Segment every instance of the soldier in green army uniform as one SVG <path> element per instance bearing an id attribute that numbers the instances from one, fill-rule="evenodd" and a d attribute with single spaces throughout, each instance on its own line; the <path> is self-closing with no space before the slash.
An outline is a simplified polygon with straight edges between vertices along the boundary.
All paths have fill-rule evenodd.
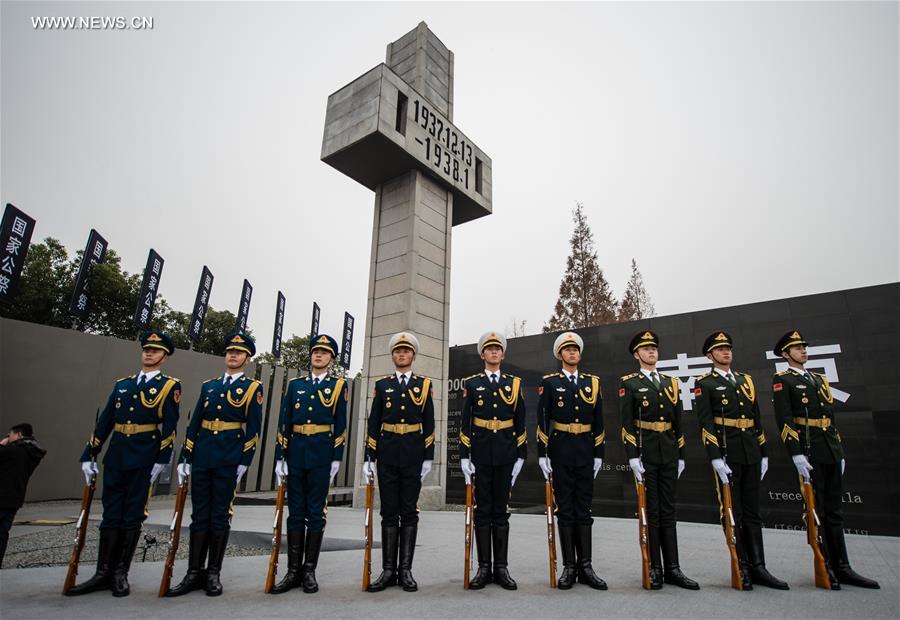
<path id="1" fill-rule="evenodd" d="M 685 468 L 684 455 L 685 440 L 682 429 L 682 406 L 678 379 L 657 373 L 659 337 L 653 332 L 648 330 L 633 336 L 628 348 L 640 365 L 640 371 L 622 377 L 619 392 L 619 401 L 622 424 L 622 440 L 635 478 L 646 486 L 651 589 L 661 589 L 665 583 L 692 590 L 699 590 L 698 583 L 684 575 L 679 566 L 677 541 L 675 500 L 677 481 Z M 665 567 L 660 559 L 661 550 Z"/>
<path id="2" fill-rule="evenodd" d="M 826 543 L 827 559 L 836 579 L 832 581 L 832 589 L 840 589 L 840 584 L 875 589 L 880 587 L 876 581 L 859 575 L 850 566 L 844 536 L 842 506 L 842 477 L 846 465 L 840 434 L 835 425 L 833 398 L 828 381 L 824 375 L 806 371 L 805 366 L 808 359 L 807 342 L 797 330 L 789 330 L 775 344 L 774 353 L 788 362 L 788 369 L 773 376 L 773 399 L 777 423 L 781 431 L 781 437 L 801 477 L 811 481 Z"/>
<path id="3" fill-rule="evenodd" d="M 722 507 L 721 484 L 731 484 L 735 542 L 739 559 L 744 590 L 751 590 L 753 584 L 784 590 L 790 589 L 788 584 L 770 574 L 766 567 L 762 535 L 762 522 L 759 511 L 760 483 L 768 469 L 767 439 L 761 424 L 761 416 L 755 387 L 751 375 L 732 370 L 733 344 L 731 336 L 722 330 L 708 336 L 703 344 L 703 352 L 714 364 L 713 370 L 697 379 L 694 391 L 697 417 L 703 442 L 715 473 L 714 480 L 720 504 L 720 518 L 727 518 Z"/>

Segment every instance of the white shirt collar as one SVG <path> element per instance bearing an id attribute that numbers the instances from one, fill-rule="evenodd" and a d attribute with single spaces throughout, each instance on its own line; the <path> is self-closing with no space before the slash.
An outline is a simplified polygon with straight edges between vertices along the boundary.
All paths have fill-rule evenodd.
<path id="1" fill-rule="evenodd" d="M 411 379 L 412 371 L 409 371 L 405 373 L 400 373 L 399 371 L 395 371 L 395 374 L 398 382 L 405 380 L 408 384 L 410 377 Z"/>
<path id="2" fill-rule="evenodd" d="M 497 377 L 495 378 L 499 381 L 501 375 L 501 371 L 499 370 L 495 371 L 491 371 L 485 368 L 484 373 L 490 381 L 492 377 Z"/>
<path id="3" fill-rule="evenodd" d="M 223 383 L 227 381 L 229 376 L 232 377 L 231 383 L 232 382 L 233 383 L 239 379 L 245 373 L 241 372 L 233 375 L 229 375 L 226 371 L 222 377 Z"/>
<path id="4" fill-rule="evenodd" d="M 714 370 L 723 377 L 727 379 L 729 374 L 735 377 L 736 380 L 736 375 L 734 375 L 733 371 L 729 370 L 730 371 L 724 371 L 716 367 L 715 366 Z"/>
<path id="5" fill-rule="evenodd" d="M 563 369 L 562 370 L 567 380 L 571 380 L 572 377 L 575 377 L 576 381 L 578 380 L 578 373 L 577 368 L 575 372 L 576 373 L 569 373 L 567 370 Z"/>
<path id="6" fill-rule="evenodd" d="M 644 375 L 645 376 L 652 381 L 651 373 L 656 373 L 658 380 L 662 381 L 662 378 L 660 373 L 657 368 L 652 371 L 642 368 L 640 370 Z"/>
<path id="7" fill-rule="evenodd" d="M 137 381 L 140 382 L 142 376 L 145 377 L 148 382 L 161 372 L 158 370 L 154 370 L 147 373 L 140 371 L 137 378 Z"/>
<path id="8" fill-rule="evenodd" d="M 323 374 L 319 375 L 314 374 L 316 373 L 310 372 L 310 380 L 314 382 L 317 378 L 321 381 L 325 380 L 327 376 L 327 369 Z"/>

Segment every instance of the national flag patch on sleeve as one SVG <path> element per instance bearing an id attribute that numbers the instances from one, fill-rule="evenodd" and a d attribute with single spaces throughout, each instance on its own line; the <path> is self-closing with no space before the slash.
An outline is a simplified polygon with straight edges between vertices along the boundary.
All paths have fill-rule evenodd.
<path id="1" fill-rule="evenodd" d="M 782 383 L 777 383 L 773 385 L 773 391 L 781 391 L 782 389 Z"/>
<path id="2" fill-rule="evenodd" d="M 695 396 L 700 396 L 702 393 L 702 389 L 699 387 L 697 387 L 694 391 Z"/>
<path id="3" fill-rule="evenodd" d="M 543 392 L 543 386 L 539 386 L 538 390 L 538 394 L 541 395 Z"/>
<path id="4" fill-rule="evenodd" d="M 624 387 L 619 389 L 619 396 L 621 397 L 625 395 L 626 391 Z"/>

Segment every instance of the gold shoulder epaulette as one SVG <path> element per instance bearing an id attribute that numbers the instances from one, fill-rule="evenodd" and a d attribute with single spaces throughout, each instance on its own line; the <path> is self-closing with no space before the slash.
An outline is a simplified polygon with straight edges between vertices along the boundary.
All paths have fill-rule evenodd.
<path id="1" fill-rule="evenodd" d="M 482 373 L 477 373 L 473 374 L 463 378 L 463 380 L 464 382 L 474 378 L 477 377 L 477 376 Z"/>
<path id="2" fill-rule="evenodd" d="M 696 382 L 697 381 L 704 379 L 713 375 L 713 371 L 712 373 L 711 371 L 706 373 L 695 378 Z"/>
<path id="3" fill-rule="evenodd" d="M 810 371 L 809 371 L 811 374 L 819 376 L 824 378 L 825 377 L 826 377 L 825 373 Z"/>
<path id="4" fill-rule="evenodd" d="M 559 373 L 558 372 L 554 372 L 543 376 L 542 378 L 545 379 L 553 377 L 558 376 Z"/>
<path id="5" fill-rule="evenodd" d="M 203 386 L 204 385 L 207 383 L 218 380 L 218 376 L 217 378 L 209 379 L 203 382 Z"/>
<path id="6" fill-rule="evenodd" d="M 791 374 L 791 371 L 787 370 L 786 370 L 779 372 L 775 373 L 775 376 L 782 376 L 786 375 Z"/>
<path id="7" fill-rule="evenodd" d="M 639 376 L 640 372 L 636 372 L 621 377 L 621 380 L 624 381 L 631 379 L 635 377 Z"/>
<path id="8" fill-rule="evenodd" d="M 180 383 L 182 381 L 179 379 L 180 378 L 163 375 L 163 378 L 166 379 L 170 379 L 176 382 Z"/>
<path id="9" fill-rule="evenodd" d="M 126 376 L 116 379 L 116 383 L 118 383 L 118 382 L 130 379 L 133 379 L 137 376 L 135 375 L 129 375 L 131 376 Z"/>
<path id="10" fill-rule="evenodd" d="M 595 376 L 595 375 L 588 373 L 580 373 L 582 377 L 589 378 L 591 378 Z"/>

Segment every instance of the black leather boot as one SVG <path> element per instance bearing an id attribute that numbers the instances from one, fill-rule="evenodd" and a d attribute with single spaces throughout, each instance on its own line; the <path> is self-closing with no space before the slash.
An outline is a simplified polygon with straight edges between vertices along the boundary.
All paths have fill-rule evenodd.
<path id="1" fill-rule="evenodd" d="M 167 592 L 166 597 L 177 597 L 205 587 L 206 572 L 205 568 L 209 545 L 209 530 L 195 531 L 191 530 L 189 539 L 188 570 L 182 581 L 176 586 Z"/>
<path id="2" fill-rule="evenodd" d="M 878 582 L 858 574 L 850 566 L 842 527 L 828 527 L 825 532 L 830 553 L 834 574 L 839 583 L 869 589 L 880 589 Z"/>
<path id="3" fill-rule="evenodd" d="M 130 592 L 130 587 L 127 579 L 131 562 L 141 535 L 141 527 L 128 530 L 120 530 L 120 538 L 119 549 L 117 555 L 117 561 L 113 571 L 112 586 L 112 590 L 113 596 L 118 597 L 128 596 Z"/>
<path id="4" fill-rule="evenodd" d="M 302 575 L 302 585 L 304 593 L 314 593 L 318 591 L 318 585 L 315 574 L 324 534 L 324 529 L 320 530 L 307 532 L 304 556 L 304 560 L 301 571 Z"/>
<path id="5" fill-rule="evenodd" d="M 571 526 L 559 526 L 558 531 L 561 551 L 563 558 L 563 570 L 557 582 L 557 588 L 563 590 L 571 589 L 577 578 L 574 541 L 574 528 Z"/>
<path id="6" fill-rule="evenodd" d="M 414 555 L 417 532 L 417 525 L 403 526 L 400 531 L 399 556 L 399 565 L 398 582 L 404 591 L 411 592 L 417 591 L 418 586 L 412 575 L 411 570 Z"/>
<path id="7" fill-rule="evenodd" d="M 288 531 L 287 535 L 288 549 L 287 547 L 288 563 L 288 568 L 286 573 L 282 580 L 273 586 L 270 593 L 274 594 L 278 594 L 286 592 L 301 584 L 301 565 L 303 553 L 305 536 L 305 527 L 301 527 L 297 529 Z"/>
<path id="8" fill-rule="evenodd" d="M 491 526 L 493 542 L 494 565 L 493 576 L 493 581 L 506 590 L 517 590 L 517 584 L 508 572 L 508 555 L 509 525 L 507 524 L 500 526 L 495 525 Z"/>
<path id="9" fill-rule="evenodd" d="M 118 546 L 119 529 L 101 529 L 100 533 L 97 562 L 95 574 L 83 583 L 74 586 L 65 594 L 70 597 L 110 588 L 112 579 L 112 569 L 111 565 Z"/>
<path id="10" fill-rule="evenodd" d="M 753 591 L 753 584 L 748 557 L 746 549 L 745 538 L 742 526 L 736 523 L 734 529 L 735 545 L 735 549 L 739 565 L 739 573 L 741 580 L 741 591 Z"/>
<path id="11" fill-rule="evenodd" d="M 607 590 L 607 584 L 600 578 L 596 574 L 592 567 L 592 524 L 581 524 L 576 527 L 575 545 L 577 570 L 577 581 L 598 590 Z"/>
<path id="12" fill-rule="evenodd" d="M 223 593 L 223 589 L 220 579 L 220 574 L 230 531 L 228 528 L 223 530 L 215 530 L 210 533 L 209 554 L 206 576 L 205 588 L 207 596 L 218 596 Z"/>
<path id="13" fill-rule="evenodd" d="M 375 581 L 370 583 L 367 591 L 372 592 L 377 592 L 385 590 L 388 587 L 397 585 L 397 554 L 398 546 L 399 528 L 395 526 L 387 527 L 382 526 L 382 564 L 383 570 L 381 574 Z"/>
<path id="14" fill-rule="evenodd" d="M 743 526 L 744 535 L 744 548 L 746 552 L 749 565 L 749 571 L 755 584 L 779 590 L 790 590 L 789 585 L 784 581 L 773 576 L 766 567 L 761 526 Z"/>
<path id="15" fill-rule="evenodd" d="M 491 558 L 491 525 L 485 526 L 478 526 L 474 528 L 475 539 L 478 559 L 478 568 L 475 576 L 469 582 L 469 589 L 478 590 L 493 582 Z"/>
<path id="16" fill-rule="evenodd" d="M 663 575 L 660 551 L 660 543 L 659 528 L 655 526 L 648 526 L 648 542 L 650 561 L 650 566 L 649 577 L 651 590 L 660 590 L 663 586 Z"/>
<path id="17" fill-rule="evenodd" d="M 676 527 L 668 527 L 666 528 L 660 528 L 661 544 L 664 566 L 664 583 L 674 585 L 682 588 L 692 590 L 699 590 L 700 588 L 698 583 L 684 575 L 679 565 Z"/>

